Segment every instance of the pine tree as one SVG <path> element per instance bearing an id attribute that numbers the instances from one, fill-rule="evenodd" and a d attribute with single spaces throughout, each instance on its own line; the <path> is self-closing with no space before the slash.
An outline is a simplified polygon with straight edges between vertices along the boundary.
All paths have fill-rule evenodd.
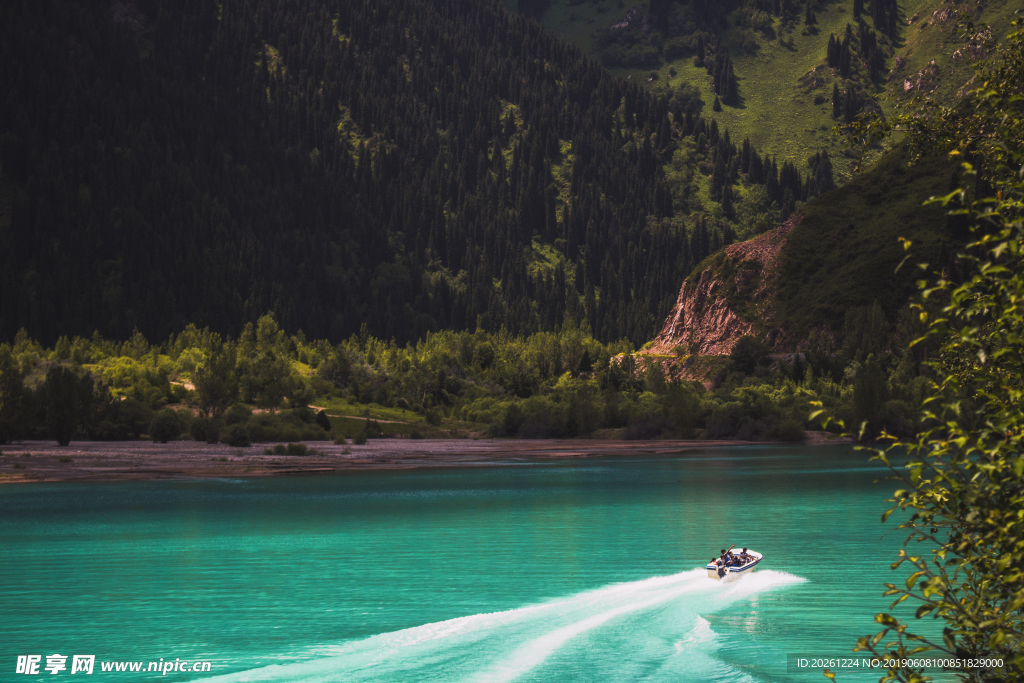
<path id="1" fill-rule="evenodd" d="M 728 184 L 729 176 L 729 168 L 724 154 L 719 153 L 715 155 L 714 167 L 709 182 L 709 192 L 714 199 L 720 199 L 720 194 L 723 188 Z"/>
<path id="2" fill-rule="evenodd" d="M 755 184 L 764 184 L 765 182 L 764 167 L 760 157 L 756 152 L 751 155 L 750 166 L 748 174 L 750 183 Z"/>
<path id="3" fill-rule="evenodd" d="M 784 221 L 795 211 L 795 199 L 794 194 L 790 188 L 786 187 L 783 193 L 783 198 L 781 204 L 781 215 Z"/>
<path id="4" fill-rule="evenodd" d="M 844 41 L 840 49 L 840 55 L 839 72 L 841 77 L 845 79 L 850 78 L 852 59 L 851 50 L 850 52 L 848 41 Z"/>
<path id="5" fill-rule="evenodd" d="M 726 184 L 722 192 L 721 206 L 724 213 L 729 219 L 734 219 L 733 197 L 733 193 L 730 185 Z"/>
<path id="6" fill-rule="evenodd" d="M 827 46 L 827 63 L 829 67 L 838 68 L 840 60 L 839 57 L 839 44 L 834 35 L 835 34 L 831 34 Z"/>
<path id="7" fill-rule="evenodd" d="M 872 21 L 875 29 L 886 33 L 887 19 L 886 7 L 883 0 L 871 0 L 870 4 Z"/>
<path id="8" fill-rule="evenodd" d="M 845 123 L 852 123 L 856 117 L 861 105 L 859 97 L 852 88 L 847 88 L 843 109 L 843 115 Z"/>
<path id="9" fill-rule="evenodd" d="M 834 82 L 832 97 L 832 118 L 838 119 L 843 113 L 843 101 L 838 86 L 838 82 Z"/>

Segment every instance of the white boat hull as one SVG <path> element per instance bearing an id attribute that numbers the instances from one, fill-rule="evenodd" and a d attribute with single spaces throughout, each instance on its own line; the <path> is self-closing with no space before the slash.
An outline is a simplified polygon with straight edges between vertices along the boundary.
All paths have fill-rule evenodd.
<path id="1" fill-rule="evenodd" d="M 715 562 L 706 564 L 706 568 L 709 578 L 716 580 L 729 580 L 737 578 L 743 575 L 753 573 L 759 563 L 763 559 L 763 555 L 754 551 L 748 549 L 747 552 L 753 559 L 740 566 L 725 567 L 720 575 L 719 568 Z M 732 550 L 730 553 L 737 556 L 743 551 L 739 550 Z"/>

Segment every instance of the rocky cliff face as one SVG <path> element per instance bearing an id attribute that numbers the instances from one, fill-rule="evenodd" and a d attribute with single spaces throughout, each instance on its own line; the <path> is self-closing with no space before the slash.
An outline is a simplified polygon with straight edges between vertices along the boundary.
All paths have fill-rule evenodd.
<path id="1" fill-rule="evenodd" d="M 800 219 L 799 213 L 777 228 L 748 241 L 731 245 L 706 261 L 702 269 L 691 274 L 683 284 L 676 304 L 648 352 L 655 354 L 672 354 L 680 345 L 685 355 L 728 355 L 740 337 L 749 334 L 768 336 L 778 346 L 781 341 L 771 327 L 770 301 L 778 275 L 776 267 L 778 256 L 790 232 Z"/>

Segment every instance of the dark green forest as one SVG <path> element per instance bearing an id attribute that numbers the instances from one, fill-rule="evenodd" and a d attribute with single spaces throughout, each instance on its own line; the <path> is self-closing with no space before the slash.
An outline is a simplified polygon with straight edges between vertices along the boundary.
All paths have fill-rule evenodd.
<path id="1" fill-rule="evenodd" d="M 653 335 L 675 299 L 682 276 L 737 234 L 739 196 L 745 187 L 780 216 L 832 184 L 831 163 L 819 154 L 811 170 L 778 163 L 700 117 L 685 97 L 666 98 L 616 77 L 524 15 L 507 13 L 495 0 L 283 2 L 278 0 L 90 2 L 6 2 L 0 12 L 0 335 L 10 342 L 19 328 L 51 345 L 63 334 L 127 339 L 136 328 L 150 338 L 164 338 L 192 323 L 229 335 L 271 310 L 285 328 L 340 342 L 366 325 L 372 334 L 403 343 L 443 329 L 529 334 L 584 320 L 603 342 L 625 338 L 639 346 Z M 709 191 L 703 201 L 696 195 L 706 177 Z"/>

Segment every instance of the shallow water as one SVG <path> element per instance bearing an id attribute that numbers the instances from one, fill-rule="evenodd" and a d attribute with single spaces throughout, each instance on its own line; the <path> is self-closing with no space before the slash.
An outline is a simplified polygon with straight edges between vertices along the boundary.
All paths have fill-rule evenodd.
<path id="1" fill-rule="evenodd" d="M 103 661 L 211 660 L 211 674 L 167 673 L 165 680 L 299 681 L 823 681 L 820 671 L 787 672 L 787 654 L 848 657 L 857 637 L 874 632 L 873 615 L 887 606 L 880 583 L 893 580 L 889 565 L 903 537 L 878 522 L 893 484 L 875 482 L 887 472 L 846 448 L 740 447 L 691 451 L 673 456 L 639 456 L 522 463 L 499 467 L 366 473 L 323 477 L 6 486 L 0 489 L 0 615 L 0 679 L 7 680 L 20 654 L 90 654 Z M 702 567 L 720 548 L 736 543 L 766 554 L 756 574 L 726 584 L 708 580 Z M 101 673 L 99 663 L 91 680 L 149 680 L 154 673 Z M 847 673 L 840 680 L 877 680 L 878 675 Z"/>

